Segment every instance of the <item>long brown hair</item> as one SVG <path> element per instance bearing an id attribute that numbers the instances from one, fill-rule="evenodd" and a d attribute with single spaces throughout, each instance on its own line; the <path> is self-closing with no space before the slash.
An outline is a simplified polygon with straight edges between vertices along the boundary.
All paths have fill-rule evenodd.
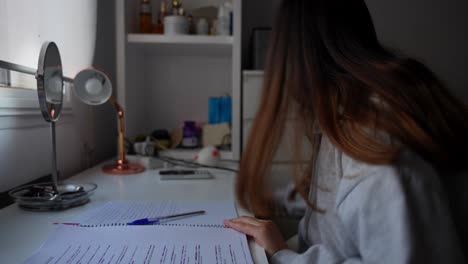
<path id="1" fill-rule="evenodd" d="M 295 122 L 295 158 L 297 170 L 297 186 L 305 199 L 311 183 L 313 156 L 304 170 L 301 160 L 302 137 L 306 137 L 313 146 L 317 147 L 319 138 L 314 132 L 315 126 L 339 149 L 354 159 L 373 164 L 390 164 L 396 161 L 402 146 L 408 147 L 440 170 L 456 170 L 466 165 L 461 161 L 464 155 L 457 155 L 468 148 L 468 108 L 452 95 L 426 66 L 414 59 L 399 55 L 385 48 L 379 43 L 372 20 L 364 0 L 283 0 L 274 27 L 265 74 L 263 92 L 258 112 L 245 150 L 242 157 L 237 187 L 237 194 L 242 205 L 260 216 L 267 216 L 271 208 L 271 197 L 265 178 L 268 174 L 288 117 L 292 115 Z M 397 144 L 379 140 L 375 133 L 388 134 Z"/>

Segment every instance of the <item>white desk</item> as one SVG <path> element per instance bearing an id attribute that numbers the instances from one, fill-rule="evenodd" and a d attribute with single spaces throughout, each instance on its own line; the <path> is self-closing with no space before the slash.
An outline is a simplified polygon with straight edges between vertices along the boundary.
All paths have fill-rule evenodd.
<path id="1" fill-rule="evenodd" d="M 212 171 L 216 178 L 212 180 L 160 181 L 157 171 L 153 170 L 148 170 L 141 174 L 120 176 L 103 174 L 98 166 L 81 173 L 69 179 L 70 182 L 90 182 L 98 184 L 98 188 L 91 198 L 91 202 L 83 206 L 59 212 L 33 212 L 22 210 L 15 204 L 0 210 L 0 263 L 10 264 L 21 263 L 34 253 L 48 237 L 53 227 L 52 222 L 65 222 L 69 221 L 89 208 L 113 200 L 234 200 L 234 186 L 235 174 L 221 171 Z M 249 241 L 252 255 L 255 263 L 268 263 L 264 250 L 257 245 L 253 241 Z M 240 215 L 247 214 L 244 210 L 238 209 Z"/>

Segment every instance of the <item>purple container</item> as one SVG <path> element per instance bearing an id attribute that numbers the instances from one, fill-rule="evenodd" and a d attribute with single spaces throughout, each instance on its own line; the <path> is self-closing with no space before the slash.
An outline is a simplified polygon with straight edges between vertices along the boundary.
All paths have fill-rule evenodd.
<path id="1" fill-rule="evenodd" d="M 184 124 L 183 130 L 183 134 L 182 147 L 190 148 L 194 148 L 198 147 L 198 134 L 196 124 L 194 121 L 185 121 Z"/>
<path id="2" fill-rule="evenodd" d="M 196 131 L 197 133 L 196 124 L 194 121 L 186 121 L 184 122 L 183 133 L 183 137 L 196 137 Z"/>

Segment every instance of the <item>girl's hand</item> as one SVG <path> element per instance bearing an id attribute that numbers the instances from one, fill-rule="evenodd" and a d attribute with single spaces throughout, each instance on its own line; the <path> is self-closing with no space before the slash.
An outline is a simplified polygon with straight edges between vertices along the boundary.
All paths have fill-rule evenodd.
<path id="1" fill-rule="evenodd" d="M 288 248 L 284 239 L 276 226 L 272 221 L 268 220 L 260 220 L 253 217 L 243 216 L 242 217 L 236 218 L 229 220 L 225 220 L 224 223 L 225 226 L 236 230 L 240 232 L 248 235 L 254 238 L 255 241 L 261 246 L 262 246 L 270 257 L 279 250 Z"/>

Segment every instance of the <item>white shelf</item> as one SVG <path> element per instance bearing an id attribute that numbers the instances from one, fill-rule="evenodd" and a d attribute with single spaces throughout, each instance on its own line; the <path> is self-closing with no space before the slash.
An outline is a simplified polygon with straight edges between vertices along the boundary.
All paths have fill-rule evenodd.
<path id="1" fill-rule="evenodd" d="M 222 45 L 233 46 L 233 36 L 209 36 L 187 35 L 174 36 L 151 34 L 128 34 L 128 42 L 131 43 L 164 44 L 175 44 L 204 45 Z"/>
<path id="2" fill-rule="evenodd" d="M 233 51 L 233 37 L 229 36 L 204 36 L 188 35 L 174 36 L 151 34 L 128 34 L 127 39 L 129 46 L 134 47 L 132 48 L 138 52 L 144 51 L 149 54 L 158 55 L 168 55 L 191 56 L 195 55 L 206 56 L 231 56 Z"/>

